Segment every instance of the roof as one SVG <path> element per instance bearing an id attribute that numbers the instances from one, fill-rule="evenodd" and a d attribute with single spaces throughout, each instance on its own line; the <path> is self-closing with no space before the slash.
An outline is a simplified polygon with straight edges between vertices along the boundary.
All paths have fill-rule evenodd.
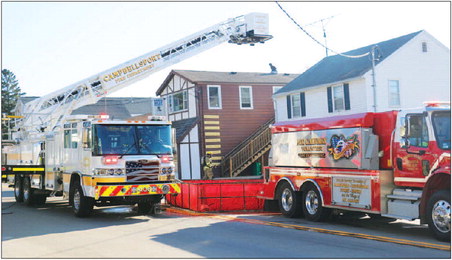
<path id="1" fill-rule="evenodd" d="M 172 121 L 172 127 L 176 129 L 176 138 L 177 142 L 180 142 L 189 132 L 194 126 L 198 119 L 199 118 L 192 118 L 184 119 L 176 121 Z"/>
<path id="2" fill-rule="evenodd" d="M 19 97 L 18 101 L 23 102 L 21 103 L 25 104 L 38 98 L 40 97 L 38 96 L 22 96 L 20 97 Z"/>
<path id="3" fill-rule="evenodd" d="M 160 95 L 169 82 L 170 82 L 174 75 L 178 75 L 196 84 L 221 83 L 226 83 L 251 84 L 261 84 L 284 85 L 290 82 L 300 74 L 278 73 L 269 73 L 247 72 L 222 72 L 204 71 L 182 70 L 172 70 L 170 73 L 156 92 L 157 95 Z"/>
<path id="4" fill-rule="evenodd" d="M 274 94 L 276 95 L 283 93 L 326 84 L 331 83 L 338 82 L 362 76 L 371 69 L 372 65 L 371 59 L 367 56 L 359 58 L 350 58 L 339 55 L 326 57 L 306 71 L 284 87 Z M 343 53 L 350 56 L 358 56 L 371 51 L 371 48 L 377 45 L 379 50 L 380 57 L 376 64 L 377 65 L 417 35 L 424 31 L 420 31 L 363 47 Z"/>

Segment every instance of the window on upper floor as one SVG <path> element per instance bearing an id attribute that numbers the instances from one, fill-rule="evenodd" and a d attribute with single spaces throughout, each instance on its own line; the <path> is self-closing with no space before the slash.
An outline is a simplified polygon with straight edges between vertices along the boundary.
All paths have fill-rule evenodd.
<path id="1" fill-rule="evenodd" d="M 211 109 L 220 109 L 222 108 L 221 97 L 221 87 L 218 85 L 209 85 L 207 86 L 208 92 L 208 108 Z"/>
<path id="2" fill-rule="evenodd" d="M 189 109 L 188 108 L 188 102 L 187 95 L 187 91 L 183 91 L 170 95 L 168 102 L 169 102 L 169 111 L 175 113 L 173 112 L 178 112 Z"/>
<path id="3" fill-rule="evenodd" d="M 334 111 L 340 111 L 345 109 L 344 95 L 344 91 L 343 86 L 334 86 L 332 87 L 333 93 L 333 99 Z"/>
<path id="4" fill-rule="evenodd" d="M 350 110 L 350 105 L 349 84 L 347 83 L 342 84 L 344 85 L 340 85 L 332 86 L 327 88 L 328 108 L 328 112 L 330 113 L 338 111 L 349 110 Z"/>
<path id="5" fill-rule="evenodd" d="M 306 116 L 305 94 L 304 92 L 300 92 L 302 93 L 292 94 L 287 96 L 287 108 L 288 118 L 297 118 Z"/>
<path id="6" fill-rule="evenodd" d="M 428 49 L 427 42 L 422 42 L 422 52 L 428 52 Z"/>
<path id="7" fill-rule="evenodd" d="M 253 109 L 253 104 L 252 87 L 250 86 L 240 86 L 240 108 L 243 109 Z"/>
<path id="8" fill-rule="evenodd" d="M 394 107 L 399 107 L 400 105 L 400 96 L 399 81 L 397 80 L 389 80 L 388 83 L 388 92 L 389 106 Z"/>

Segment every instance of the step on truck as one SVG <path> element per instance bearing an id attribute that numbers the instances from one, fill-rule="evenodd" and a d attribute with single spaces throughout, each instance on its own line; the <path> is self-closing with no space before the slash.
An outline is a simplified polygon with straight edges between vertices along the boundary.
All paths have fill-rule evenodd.
<path id="1" fill-rule="evenodd" d="M 350 212 L 363 213 L 373 218 L 414 220 L 419 218 L 421 224 L 427 224 L 435 237 L 441 240 L 450 240 L 450 171 L 451 163 L 450 158 L 451 140 L 450 103 L 442 102 L 427 102 L 422 108 L 398 111 L 356 114 L 324 118 L 278 122 L 271 126 L 272 134 L 272 146 L 268 165 L 265 169 L 263 187 L 258 197 L 270 200 L 277 200 L 282 214 L 288 217 L 304 216 L 307 220 L 316 221 L 326 220 L 332 213 Z"/>
<path id="2" fill-rule="evenodd" d="M 138 211 L 146 213 L 152 211 L 157 206 L 164 194 L 176 194 L 180 192 L 180 186 L 175 177 L 174 153 L 170 123 L 152 118 L 148 121 L 117 121 L 89 115 L 71 116 L 72 111 L 85 105 L 94 104 L 102 98 L 160 70 L 225 42 L 241 45 L 263 43 L 272 38 L 268 33 L 268 15 L 261 13 L 251 13 L 224 21 L 88 78 L 44 96 L 26 103 L 21 114 L 15 116 L 21 118 L 12 131 L 11 139 L 2 141 L 2 176 L 8 176 L 9 182 L 13 185 L 16 201 L 28 204 L 43 204 L 48 196 L 63 196 L 68 198 L 76 216 L 82 217 L 90 215 L 94 206 L 103 206 L 123 204 L 138 204 Z"/>

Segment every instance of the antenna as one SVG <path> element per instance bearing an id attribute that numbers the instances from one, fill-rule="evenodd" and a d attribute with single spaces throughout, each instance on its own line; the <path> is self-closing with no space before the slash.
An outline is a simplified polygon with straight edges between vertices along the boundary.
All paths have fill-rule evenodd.
<path id="1" fill-rule="evenodd" d="M 320 22 L 322 26 L 323 34 L 325 45 L 326 57 L 328 57 L 327 39 L 325 27 L 328 24 L 329 20 L 330 20 L 336 16 L 338 15 L 334 15 L 326 18 L 323 18 L 321 19 L 308 24 L 304 25 L 304 27 L 310 26 L 316 24 Z"/>

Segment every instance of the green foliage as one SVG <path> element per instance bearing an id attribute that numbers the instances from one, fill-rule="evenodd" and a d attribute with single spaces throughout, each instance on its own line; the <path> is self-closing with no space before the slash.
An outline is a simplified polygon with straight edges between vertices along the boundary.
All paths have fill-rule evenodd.
<path id="1" fill-rule="evenodd" d="M 20 96 L 25 95 L 25 93 L 21 92 L 18 81 L 14 73 L 6 69 L 2 69 L 1 83 L 2 87 L 1 92 L 1 110 L 2 114 L 11 115 L 13 114 L 12 110 L 14 109 L 18 100 Z M 6 123 L 2 123 L 2 139 L 8 131 Z"/>

